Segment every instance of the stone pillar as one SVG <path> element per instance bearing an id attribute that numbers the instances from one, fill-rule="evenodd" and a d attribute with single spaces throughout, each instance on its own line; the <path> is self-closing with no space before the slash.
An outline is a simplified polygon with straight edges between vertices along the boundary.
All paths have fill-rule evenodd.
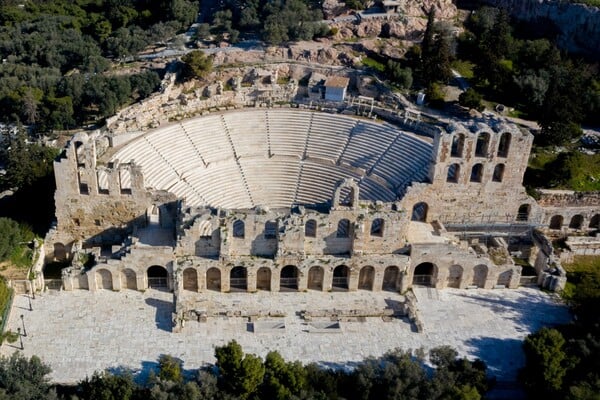
<path id="1" fill-rule="evenodd" d="M 111 271 L 111 273 L 113 284 L 113 291 L 121 291 L 123 287 L 126 287 L 126 282 L 124 285 L 122 281 L 123 277 L 122 274 L 118 271 L 115 272 Z M 117 274 L 117 276 L 114 275 Z"/>
<path id="2" fill-rule="evenodd" d="M 94 274 L 93 270 L 86 272 L 86 273 L 88 281 L 88 286 L 89 290 L 93 292 L 97 291 L 97 285 L 95 277 L 95 272 Z"/>
<path id="3" fill-rule="evenodd" d="M 409 288 L 409 274 L 405 271 L 401 271 L 400 274 L 400 293 L 405 293 Z"/>
<path id="4" fill-rule="evenodd" d="M 196 268 L 198 287 L 198 292 L 202 292 L 206 291 L 206 272 L 207 268 L 205 267 L 198 267 L 200 268 Z"/>
<path id="5" fill-rule="evenodd" d="M 357 291 L 358 289 L 359 280 L 360 268 L 353 266 L 354 267 L 349 267 L 348 286 L 348 291 Z"/>
<path id="6" fill-rule="evenodd" d="M 136 287 L 138 291 L 143 291 L 147 289 L 148 289 L 146 277 L 146 272 L 141 272 L 143 273 L 136 273 Z"/>
<path id="7" fill-rule="evenodd" d="M 230 272 L 231 268 L 223 268 L 221 271 L 221 292 L 229 292 L 230 290 Z"/>
<path id="8" fill-rule="evenodd" d="M 250 292 L 256 292 L 257 290 L 256 286 L 257 282 L 257 269 L 254 267 L 248 267 L 247 270 L 247 291 Z"/>
<path id="9" fill-rule="evenodd" d="M 438 266 L 438 270 L 437 273 L 435 277 L 436 280 L 434 286 L 437 289 L 441 289 L 445 288 L 447 283 L 448 275 L 449 272 L 447 268 L 441 269 Z"/>
<path id="10" fill-rule="evenodd" d="M 510 282 L 509 280 L 508 288 L 513 289 L 515 289 L 519 287 L 521 275 L 521 267 L 517 266 L 514 267 L 512 272 Z"/>
<path id="11" fill-rule="evenodd" d="M 272 268 L 271 271 L 271 292 L 279 292 L 280 290 L 280 280 L 281 268 L 277 267 Z"/>
<path id="12" fill-rule="evenodd" d="M 299 267 L 298 286 L 298 290 L 299 292 L 303 292 L 308 290 L 308 269 L 305 268 L 301 269 Z"/>
<path id="13" fill-rule="evenodd" d="M 323 291 L 332 291 L 332 289 L 333 271 L 334 267 L 324 267 L 323 286 Z"/>
<path id="14" fill-rule="evenodd" d="M 374 292 L 378 292 L 382 290 L 385 267 L 385 266 L 381 267 L 381 266 L 375 268 L 374 276 L 373 281 L 373 285 L 372 289 Z M 401 277 L 402 273 L 400 273 L 399 276 L 399 282 L 401 281 Z M 398 283 L 396 287 L 399 287 Z"/>

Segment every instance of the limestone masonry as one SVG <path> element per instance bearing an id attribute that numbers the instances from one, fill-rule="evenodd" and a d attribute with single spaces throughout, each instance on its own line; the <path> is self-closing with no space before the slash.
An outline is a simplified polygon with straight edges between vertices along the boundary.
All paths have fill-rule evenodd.
<path id="1" fill-rule="evenodd" d="M 144 290 L 150 287 L 167 288 L 175 293 L 177 324 L 193 315 L 178 299 L 187 291 L 324 291 L 389 290 L 403 293 L 415 285 L 463 288 L 512 288 L 533 283 L 556 291 L 564 286 L 566 277 L 549 239 L 554 235 L 581 235 L 598 229 L 600 221 L 598 194 L 544 191 L 537 200 L 527 194 L 522 183 L 533 139 L 531 133 L 504 120 L 494 118 L 435 124 L 393 124 L 343 114 L 289 107 L 233 109 L 163 124 L 152 130 L 117 134 L 109 130 L 75 134 L 56 164 L 56 225 L 46 238 L 47 262 L 70 262 L 71 267 L 63 269 L 62 284 L 63 290 Z M 399 312 L 411 313 L 410 305 Z"/>

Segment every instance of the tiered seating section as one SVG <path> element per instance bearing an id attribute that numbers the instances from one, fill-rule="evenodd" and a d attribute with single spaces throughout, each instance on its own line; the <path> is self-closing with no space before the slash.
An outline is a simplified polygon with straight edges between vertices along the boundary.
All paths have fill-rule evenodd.
<path id="1" fill-rule="evenodd" d="M 335 185 L 341 178 L 352 177 L 359 183 L 361 199 L 370 200 L 393 201 L 414 181 L 422 181 L 426 177 L 432 146 L 429 142 L 409 133 L 402 132 L 390 125 L 339 115 L 287 109 L 240 111 L 197 118 L 169 125 L 150 132 L 125 146 L 113 155 L 112 161 L 128 162 L 133 160 L 143 168 L 146 187 L 167 190 L 186 200 L 188 205 L 206 205 L 230 208 L 249 208 L 258 205 L 267 205 L 271 207 L 289 207 L 294 204 L 324 203 L 330 199 Z"/>

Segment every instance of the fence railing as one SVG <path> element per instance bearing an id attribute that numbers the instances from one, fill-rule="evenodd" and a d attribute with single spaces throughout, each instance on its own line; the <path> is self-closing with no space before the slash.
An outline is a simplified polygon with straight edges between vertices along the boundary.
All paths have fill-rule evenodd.
<path id="1" fill-rule="evenodd" d="M 347 288 L 348 286 L 348 277 L 333 277 L 332 282 L 333 286 Z"/>
<path id="2" fill-rule="evenodd" d="M 298 285 L 298 278 L 294 277 L 290 278 L 280 278 L 280 286 L 285 287 L 297 287 Z"/>
<path id="3" fill-rule="evenodd" d="M 537 285 L 538 277 L 536 276 L 522 276 L 521 275 L 519 284 L 522 286 L 524 286 Z"/>
<path id="4" fill-rule="evenodd" d="M 63 284 L 62 279 L 45 279 L 44 282 L 48 290 L 61 290 Z"/>
<path id="5" fill-rule="evenodd" d="M 230 278 L 230 287 L 241 288 L 246 288 L 247 286 L 247 278 Z"/>
<path id="6" fill-rule="evenodd" d="M 164 288 L 168 287 L 167 277 L 148 277 L 148 284 L 150 288 Z"/>
<path id="7" fill-rule="evenodd" d="M 430 275 L 414 275 L 413 278 L 413 284 L 420 285 L 424 285 L 428 286 L 431 285 L 432 280 L 432 276 Z"/>

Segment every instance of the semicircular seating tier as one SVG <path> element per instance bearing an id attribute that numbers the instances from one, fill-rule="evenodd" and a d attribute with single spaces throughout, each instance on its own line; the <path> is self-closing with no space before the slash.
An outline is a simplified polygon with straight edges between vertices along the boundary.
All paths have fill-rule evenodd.
<path id="1" fill-rule="evenodd" d="M 290 109 L 263 109 L 215 114 L 174 123 L 151 131 L 126 144 L 112 156 L 112 162 L 128 163 L 132 160 L 142 168 L 146 187 L 170 191 L 192 206 L 207 205 L 226 208 L 251 208 L 261 204 L 276 208 L 290 207 L 295 204 L 315 204 L 327 202 L 331 197 L 336 183 L 341 179 L 351 177 L 359 183 L 361 200 L 394 201 L 411 183 L 425 180 L 432 150 L 432 143 L 413 134 L 401 131 L 391 125 L 340 115 Z"/>

